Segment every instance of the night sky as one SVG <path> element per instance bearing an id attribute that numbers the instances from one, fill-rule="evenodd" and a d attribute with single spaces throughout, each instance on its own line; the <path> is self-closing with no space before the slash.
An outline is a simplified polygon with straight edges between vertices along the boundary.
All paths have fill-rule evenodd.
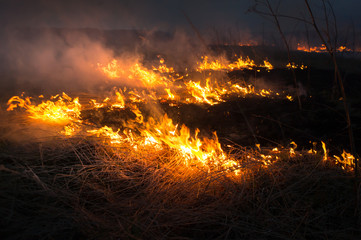
<path id="1" fill-rule="evenodd" d="M 0 22 L 3 27 L 54 27 L 77 28 L 122 29 L 140 29 L 172 31 L 177 28 L 190 29 L 189 25 L 181 11 L 185 11 L 199 29 L 204 30 L 212 28 L 237 28 L 258 31 L 262 28 L 271 26 L 268 20 L 254 13 L 246 12 L 255 1 L 249 0 L 179 0 L 168 1 L 164 0 L 110 0 L 106 1 L 98 0 L 55 0 L 51 1 L 45 0 L 34 0 L 30 1 L 20 0 L 1 0 L 0 5 Z M 361 0 L 330 0 L 334 7 L 340 28 L 347 27 L 353 23 L 356 29 L 361 29 Z M 303 0 L 294 0 L 292 1 L 281 1 L 280 12 L 295 16 L 301 16 L 306 14 Z M 317 16 L 320 16 L 321 0 L 311 0 Z M 286 29 L 294 27 L 294 23 L 288 25 L 284 25 Z M 273 4 L 279 2 L 270 0 Z"/>

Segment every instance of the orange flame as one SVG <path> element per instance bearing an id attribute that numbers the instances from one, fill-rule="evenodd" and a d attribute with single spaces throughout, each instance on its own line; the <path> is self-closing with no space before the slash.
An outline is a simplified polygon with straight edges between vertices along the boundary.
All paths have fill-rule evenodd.
<path id="1" fill-rule="evenodd" d="M 80 117 L 81 105 L 78 98 L 73 99 L 64 93 L 60 96 L 59 94 L 51 97 L 51 100 L 43 101 L 38 105 L 32 102 L 30 97 L 14 96 L 9 99 L 7 111 L 11 111 L 18 107 L 23 108 L 30 114 L 29 117 L 33 119 L 37 119 L 53 123 L 62 124 L 67 124 L 70 122 L 80 122 Z"/>
<path id="2" fill-rule="evenodd" d="M 204 56 L 202 57 L 203 61 L 200 63 L 198 63 L 197 71 L 202 72 L 202 71 L 211 70 L 217 71 L 222 70 L 228 71 L 244 69 L 253 69 L 257 67 L 265 68 L 269 70 L 273 69 L 272 65 L 269 61 L 265 60 L 263 65 L 257 66 L 254 61 L 247 57 L 244 60 L 241 56 L 235 61 L 231 63 L 229 63 L 226 59 L 222 58 L 219 58 L 212 61 L 209 61 L 209 57 L 208 56 Z"/>
<path id="3" fill-rule="evenodd" d="M 320 45 L 322 46 L 312 46 L 306 47 L 306 45 L 298 43 L 297 45 L 297 49 L 298 51 L 309 52 L 319 53 L 323 53 L 327 52 L 327 49 L 325 45 L 323 44 Z M 336 49 L 336 52 L 350 52 L 353 51 L 345 46 L 341 46 Z"/>

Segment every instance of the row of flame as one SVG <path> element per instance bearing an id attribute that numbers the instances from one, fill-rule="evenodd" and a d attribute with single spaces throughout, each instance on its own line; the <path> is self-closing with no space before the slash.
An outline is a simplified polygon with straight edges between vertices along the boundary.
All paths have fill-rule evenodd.
<path id="1" fill-rule="evenodd" d="M 107 66 L 98 65 L 98 69 L 111 78 L 119 78 L 121 74 L 127 73 L 129 78 L 133 78 L 141 81 L 144 87 L 148 87 L 148 91 L 129 90 L 125 88 L 121 90 L 116 88 L 113 95 L 100 102 L 93 99 L 85 106 L 80 103 L 78 97 L 72 98 L 65 94 L 53 96 L 50 99 L 37 104 L 30 97 L 14 96 L 8 102 L 8 112 L 18 108 L 23 108 L 29 113 L 29 118 L 43 121 L 49 123 L 54 123 L 64 125 L 64 129 L 61 133 L 67 136 L 73 136 L 79 134 L 84 134 L 98 137 L 111 146 L 120 146 L 126 144 L 136 151 L 143 149 L 151 149 L 155 151 L 161 151 L 166 149 L 174 151 L 182 157 L 183 161 L 187 166 L 194 165 L 210 170 L 215 169 L 225 170 L 236 175 L 241 174 L 241 165 L 238 161 L 224 152 L 218 140 L 217 135 L 214 131 L 212 138 L 200 138 L 198 128 L 192 134 L 190 129 L 183 125 L 174 124 L 171 118 L 166 115 L 145 117 L 144 113 L 138 107 L 139 103 L 162 101 L 193 103 L 204 103 L 212 105 L 226 100 L 225 96 L 233 94 L 240 96 L 251 94 L 267 97 L 281 96 L 280 94 L 264 89 L 257 91 L 251 86 L 242 86 L 228 82 L 220 84 L 216 82 L 211 82 L 208 77 L 204 86 L 199 82 L 189 80 L 184 83 L 188 97 L 184 97 L 173 90 L 183 87 L 175 85 L 176 80 L 187 78 L 175 72 L 173 68 L 168 68 L 161 58 L 160 65 L 150 70 L 137 63 L 126 69 L 119 65 L 117 60 L 112 60 Z M 121 126 L 123 130 L 103 126 L 99 128 L 84 121 L 81 116 L 82 109 L 91 109 L 96 111 L 101 108 L 114 109 L 129 109 L 135 117 L 125 122 Z M 258 67 L 249 58 L 245 60 L 239 59 L 235 62 L 227 65 L 218 61 L 209 61 L 205 56 L 202 63 L 198 66 L 197 71 L 214 70 L 228 70 L 248 68 L 249 69 Z M 350 168 L 354 159 L 352 155 L 344 152 L 341 158 L 335 156 L 333 159 L 345 168 Z M 280 158 L 276 154 L 280 152 L 276 147 L 269 156 L 261 154 L 259 159 L 265 166 Z M 265 61 L 263 66 L 258 66 L 268 70 L 272 69 L 272 65 Z M 288 153 L 292 156 L 296 155 L 294 147 L 290 147 Z M 325 145 L 324 150 L 325 160 L 329 159 Z M 156 90 L 160 85 L 165 94 Z M 311 154 L 318 153 L 312 149 Z M 291 96 L 285 96 L 291 101 Z M 40 100 L 45 97 L 39 96 Z"/>

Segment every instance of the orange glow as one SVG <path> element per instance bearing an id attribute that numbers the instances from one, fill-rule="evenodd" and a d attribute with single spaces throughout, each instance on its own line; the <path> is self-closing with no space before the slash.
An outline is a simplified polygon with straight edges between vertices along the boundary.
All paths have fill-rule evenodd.
<path id="1" fill-rule="evenodd" d="M 115 59 L 114 58 L 111 62 L 104 66 L 103 65 L 99 63 L 97 65 L 99 70 L 100 69 L 108 78 L 112 79 L 116 79 L 120 78 L 121 75 L 125 73 L 124 72 L 120 67 L 119 69 L 118 61 Z"/>
<path id="2" fill-rule="evenodd" d="M 125 64 L 120 64 L 122 63 L 114 58 L 110 63 L 106 64 L 102 64 L 98 63 L 98 70 L 104 74 L 107 78 L 112 80 L 127 79 L 133 80 L 135 85 L 147 87 L 151 87 L 168 86 L 170 79 L 166 76 L 159 74 L 165 72 L 172 73 L 173 70 L 163 65 L 158 69 L 154 69 L 160 73 L 157 73 L 144 67 L 138 62 L 136 61 Z"/>

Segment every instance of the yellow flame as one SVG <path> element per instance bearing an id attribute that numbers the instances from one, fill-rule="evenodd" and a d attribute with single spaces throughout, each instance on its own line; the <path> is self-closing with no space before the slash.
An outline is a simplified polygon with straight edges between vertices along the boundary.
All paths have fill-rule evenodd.
<path id="1" fill-rule="evenodd" d="M 306 45 L 298 43 L 297 48 L 298 51 L 311 52 L 319 53 L 323 53 L 327 52 L 327 49 L 325 45 L 323 44 L 320 45 L 322 46 L 314 46 L 306 47 Z M 336 52 L 351 52 L 352 50 L 345 46 L 341 46 L 336 49 Z"/>
<path id="2" fill-rule="evenodd" d="M 257 66 L 253 60 L 252 60 L 248 57 L 244 58 L 240 57 L 235 61 L 231 63 L 230 63 L 224 58 L 215 58 L 214 60 L 210 61 L 208 56 L 204 56 L 202 57 L 203 61 L 199 63 L 198 64 L 197 71 L 202 72 L 202 71 L 211 70 L 217 71 L 222 70 L 228 71 L 244 69 L 253 69 L 257 67 L 260 67 L 265 68 L 269 70 L 274 69 L 272 65 L 269 61 L 265 60 L 264 61 L 263 65 Z"/>
<path id="3" fill-rule="evenodd" d="M 302 70 L 307 69 L 307 66 L 303 64 L 299 65 L 298 65 L 293 62 L 292 63 L 288 63 L 286 66 L 286 68 L 293 69 L 300 69 Z"/>
<path id="4" fill-rule="evenodd" d="M 289 152 L 290 156 L 292 157 L 296 156 L 295 148 L 296 149 L 297 148 L 297 144 L 293 141 L 289 144 L 293 147 L 290 147 Z"/>
<path id="5" fill-rule="evenodd" d="M 168 99 L 174 100 L 175 98 L 174 94 L 173 94 L 169 88 L 166 88 L 165 91 L 166 91 L 168 95 Z"/>
<path id="6" fill-rule="evenodd" d="M 339 157 L 334 155 L 334 157 L 336 161 L 336 163 L 341 164 L 342 168 L 346 170 L 347 169 L 353 169 L 355 165 L 355 159 L 356 159 L 352 154 L 348 153 L 344 150 L 343 149 L 343 153 L 341 155 L 342 159 Z"/>
<path id="7" fill-rule="evenodd" d="M 70 122 L 80 122 L 80 117 L 81 105 L 78 98 L 73 99 L 64 93 L 61 95 L 56 95 L 51 97 L 51 100 L 46 101 L 42 101 L 42 103 L 38 104 L 33 103 L 30 97 L 14 96 L 9 99 L 7 111 L 11 111 L 18 107 L 23 108 L 29 113 L 29 117 L 33 119 L 37 119 L 53 123 L 62 124 L 67 124 Z"/>
<path id="8" fill-rule="evenodd" d="M 174 100 L 187 103 L 200 103 L 212 105 L 223 102 L 230 96 L 240 96 L 244 97 L 248 94 L 259 95 L 257 96 L 268 97 L 281 96 L 281 94 L 274 92 L 269 89 L 261 89 L 256 91 L 252 85 L 241 85 L 240 83 L 222 82 L 221 84 L 209 77 L 201 81 L 195 81 L 189 78 L 188 73 L 183 76 L 175 72 L 173 68 L 165 66 L 164 59 L 161 58 L 159 66 L 150 70 L 143 66 L 137 62 L 133 64 L 124 64 L 124 66 L 119 66 L 118 60 L 113 60 L 103 68 L 100 63 L 97 68 L 105 74 L 110 74 L 108 78 L 128 74 L 127 77 L 139 83 L 141 86 L 156 90 L 153 94 L 147 93 L 140 93 L 135 90 L 129 91 L 126 98 L 132 102 L 144 102 L 146 98 L 162 100 Z M 251 69 L 255 67 L 260 67 L 270 70 L 274 67 L 266 60 L 262 66 L 256 66 L 255 62 L 247 57 L 246 59 L 241 57 L 231 64 L 226 59 L 221 58 L 210 61 L 208 56 L 203 56 L 203 63 L 198 63 L 197 71 L 212 70 L 218 71 L 223 70 L 231 71 L 237 69 Z M 186 91 L 180 86 L 176 84 L 176 80 L 185 79 L 184 83 Z M 162 88 L 168 93 L 165 99 L 163 94 L 156 91 Z M 105 106 L 104 102 L 100 104 L 93 100 L 92 105 L 100 107 Z M 286 96 L 291 102 L 293 97 Z M 180 88 L 180 91 L 175 91 Z"/>
<path id="9" fill-rule="evenodd" d="M 327 149 L 326 148 L 326 144 L 322 141 L 321 140 L 322 146 L 322 147 L 324 154 L 323 160 L 326 161 L 328 158 Z"/>
<path id="10" fill-rule="evenodd" d="M 157 150 L 161 150 L 165 147 L 172 150 L 176 151 L 184 160 L 183 164 L 188 166 L 193 165 L 206 168 L 209 170 L 212 168 L 216 168 L 224 170 L 232 169 L 235 174 L 239 174 L 240 170 L 234 168 L 240 167 L 236 161 L 232 159 L 224 153 L 218 140 L 217 134 L 213 132 L 213 138 L 198 138 L 199 130 L 197 129 L 192 135 L 190 129 L 183 125 L 179 128 L 178 125 L 174 125 L 172 120 L 166 114 L 157 120 L 151 117 L 139 127 L 135 127 L 134 123 L 128 123 L 127 127 L 132 128 L 137 128 L 132 131 L 126 131 L 120 132 L 120 130 L 114 131 L 112 128 L 105 126 L 99 129 L 89 130 L 87 133 L 108 139 L 110 144 L 121 144 L 125 142 L 131 143 L 135 150 L 150 146 Z M 131 132 L 138 131 L 140 135 L 136 136 Z"/>
<path id="11" fill-rule="evenodd" d="M 203 87 L 200 82 L 188 81 L 190 82 L 185 83 L 187 89 L 192 96 L 196 101 L 198 103 L 206 103 L 212 105 L 216 104 L 220 102 L 223 102 L 222 97 L 221 99 L 222 94 L 226 93 L 226 91 L 227 90 L 214 87 L 210 84 L 210 78 L 208 78 L 207 77 L 205 86 Z"/>

